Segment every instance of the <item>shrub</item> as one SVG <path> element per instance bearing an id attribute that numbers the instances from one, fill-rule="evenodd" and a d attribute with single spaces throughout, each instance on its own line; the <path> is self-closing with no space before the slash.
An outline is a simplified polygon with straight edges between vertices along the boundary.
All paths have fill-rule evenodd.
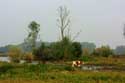
<path id="1" fill-rule="evenodd" d="M 70 39 L 69 40 L 66 36 L 63 40 L 56 42 L 54 42 L 48 45 L 44 43 L 42 43 L 40 47 L 36 49 L 34 49 L 33 54 L 35 55 L 35 59 L 39 60 L 40 61 L 46 61 L 48 60 L 53 61 L 58 60 L 56 61 L 61 60 L 72 60 L 76 59 L 75 60 L 81 57 L 82 52 L 81 48 L 81 44 L 78 42 L 71 42 Z"/>
<path id="2" fill-rule="evenodd" d="M 84 47 L 82 55 L 85 56 L 89 56 L 90 54 L 89 49 L 85 48 Z"/>
<path id="3" fill-rule="evenodd" d="M 70 60 L 79 59 L 77 58 L 81 57 L 82 50 L 81 49 L 81 44 L 78 42 L 71 42 L 67 37 L 65 38 L 61 41 L 53 43 L 50 45 L 51 53 L 55 58 L 53 59 L 60 60 Z"/>
<path id="4" fill-rule="evenodd" d="M 103 46 L 99 48 L 96 48 L 93 53 L 93 55 L 98 56 L 108 57 L 109 56 L 113 54 L 112 48 L 111 50 L 109 46 Z"/>
<path id="5" fill-rule="evenodd" d="M 89 61 L 93 61 L 94 59 L 90 56 L 83 56 L 79 59 L 86 62 Z"/>
<path id="6" fill-rule="evenodd" d="M 73 42 L 72 45 L 72 49 L 71 47 L 73 56 L 72 58 L 73 58 L 77 59 L 81 57 L 82 53 L 82 48 L 80 43 L 78 42 Z"/>
<path id="7" fill-rule="evenodd" d="M 17 47 L 12 47 L 14 48 L 10 48 L 8 54 L 10 58 L 10 59 L 12 62 L 16 62 L 19 63 L 21 58 L 22 58 L 22 54 L 23 56 L 21 49 Z"/>
<path id="8" fill-rule="evenodd" d="M 28 52 L 24 54 L 24 58 L 27 62 L 31 63 L 33 61 L 34 57 L 34 55 L 30 52 Z"/>
<path id="9" fill-rule="evenodd" d="M 6 63 L 1 66 L 0 67 L 0 74 L 5 73 L 9 70 L 13 68 L 14 67 L 10 64 Z"/>

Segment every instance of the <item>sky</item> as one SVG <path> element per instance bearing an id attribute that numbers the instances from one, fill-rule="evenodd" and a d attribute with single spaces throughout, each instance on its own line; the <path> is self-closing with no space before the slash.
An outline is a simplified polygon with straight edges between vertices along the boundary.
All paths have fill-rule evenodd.
<path id="1" fill-rule="evenodd" d="M 35 21 L 39 23 L 41 25 L 40 28 L 40 36 L 42 41 L 46 41 L 50 42 L 59 40 L 60 35 L 58 25 L 57 27 L 57 22 L 58 14 L 57 10 L 59 6 L 65 6 L 70 10 L 71 22 L 71 32 L 72 36 L 76 36 L 74 35 L 81 30 L 81 32 L 77 38 L 75 39 L 76 41 L 85 42 L 92 42 L 96 44 L 98 46 L 104 45 L 108 45 L 114 48 L 119 45 L 125 45 L 125 39 L 123 35 L 123 29 L 125 21 L 125 0 L 0 0 L 0 46 L 2 46 L 10 44 L 17 44 L 22 43 L 27 36 L 28 34 L 28 26 L 31 21 Z"/>

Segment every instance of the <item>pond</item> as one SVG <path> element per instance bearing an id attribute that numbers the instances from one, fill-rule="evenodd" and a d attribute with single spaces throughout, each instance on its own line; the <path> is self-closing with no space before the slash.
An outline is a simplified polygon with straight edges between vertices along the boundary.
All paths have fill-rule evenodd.
<path id="1" fill-rule="evenodd" d="M 0 61 L 3 62 L 10 62 L 10 61 L 9 57 L 0 57 Z"/>
<path id="2" fill-rule="evenodd" d="M 4 56 L 0 57 L 0 62 L 6 62 L 10 63 L 11 61 L 10 62 L 10 57 L 4 57 L 6 56 L 2 57 Z M 34 64 L 35 65 L 39 63 L 37 61 L 33 61 L 33 62 L 29 64 Z M 24 60 L 20 60 L 20 64 L 26 63 L 26 61 Z"/>
<path id="3" fill-rule="evenodd" d="M 102 65 L 98 66 L 94 65 L 82 65 L 81 69 L 87 71 L 85 70 L 90 71 L 125 71 L 125 66 L 120 66 L 122 67 L 117 66 L 113 65 L 115 66 Z"/>

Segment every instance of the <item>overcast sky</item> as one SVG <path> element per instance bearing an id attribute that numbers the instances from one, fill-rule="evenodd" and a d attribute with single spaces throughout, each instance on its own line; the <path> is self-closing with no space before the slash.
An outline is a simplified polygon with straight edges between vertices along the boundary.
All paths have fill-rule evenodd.
<path id="1" fill-rule="evenodd" d="M 41 25 L 40 29 L 41 39 L 44 41 L 49 41 L 49 42 L 58 40 L 59 38 L 59 27 L 58 29 L 56 20 L 58 16 L 57 11 L 57 7 L 65 5 L 70 11 L 71 19 L 72 23 L 71 26 L 71 30 L 73 37 L 78 31 L 82 30 L 78 38 L 76 38 L 77 41 L 86 42 L 92 42 L 96 44 L 98 46 L 103 45 L 107 45 L 107 44 L 114 48 L 118 45 L 125 45 L 125 40 L 123 36 L 123 25 L 125 22 L 125 0 L 0 0 L 0 46 L 3 46 L 9 44 L 18 44 L 22 42 L 23 42 L 24 38 L 26 38 L 28 33 L 27 31 L 27 27 L 30 22 L 34 20 L 40 24 Z"/>

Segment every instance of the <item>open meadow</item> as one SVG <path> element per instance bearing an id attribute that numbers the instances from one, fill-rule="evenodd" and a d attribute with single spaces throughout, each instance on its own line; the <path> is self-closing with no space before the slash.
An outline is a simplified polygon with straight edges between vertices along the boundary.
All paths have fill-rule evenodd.
<path id="1" fill-rule="evenodd" d="M 119 62 L 119 64 L 115 64 L 111 64 L 111 61 L 113 61 L 112 63 L 115 61 L 114 58 L 111 58 L 106 60 L 104 66 L 107 65 L 115 65 L 115 67 L 117 67 L 116 70 L 85 70 L 87 71 L 80 69 L 82 68 L 74 68 L 70 66 L 71 62 L 52 62 L 54 63 L 49 62 L 45 64 L 39 64 L 35 65 L 28 63 L 21 64 L 17 63 L 0 63 L 0 83 L 125 83 L 125 70 L 121 70 L 117 69 L 117 68 L 122 67 L 123 69 L 125 68 L 123 60 L 119 60 L 122 58 L 116 59 L 120 61 Z M 99 65 L 99 60 L 101 65 L 102 64 L 101 61 L 103 62 L 104 60 L 102 59 L 107 59 L 105 58 L 101 58 L 102 60 L 96 58 L 97 60 L 94 62 L 98 62 L 93 65 Z M 91 63 L 92 65 L 92 61 L 89 61 L 85 64 Z M 110 60 L 110 64 L 109 62 Z"/>

